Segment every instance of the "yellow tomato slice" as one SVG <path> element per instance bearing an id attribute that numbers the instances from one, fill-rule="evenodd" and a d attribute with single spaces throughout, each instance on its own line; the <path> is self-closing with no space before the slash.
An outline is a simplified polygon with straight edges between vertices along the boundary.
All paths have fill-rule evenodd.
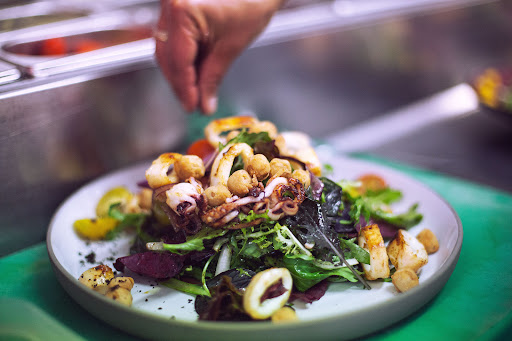
<path id="1" fill-rule="evenodd" d="M 97 217 L 107 217 L 110 206 L 117 203 L 123 204 L 127 204 L 131 200 L 133 196 L 129 190 L 124 187 L 115 187 L 110 190 L 106 193 L 103 196 L 99 201 L 96 207 L 96 213 Z"/>
<path id="2" fill-rule="evenodd" d="M 99 240 L 104 239 L 108 232 L 114 229 L 118 225 L 119 221 L 113 218 L 107 217 L 101 217 L 103 218 L 91 219 L 81 219 L 74 222 L 73 226 L 75 230 L 81 237 L 92 240 Z"/>

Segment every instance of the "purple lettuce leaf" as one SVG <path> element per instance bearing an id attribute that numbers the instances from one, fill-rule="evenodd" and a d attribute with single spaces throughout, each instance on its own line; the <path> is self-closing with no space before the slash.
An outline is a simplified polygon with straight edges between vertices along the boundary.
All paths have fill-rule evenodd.
<path id="1" fill-rule="evenodd" d="M 329 283 L 326 279 L 322 281 L 303 292 L 297 290 L 293 290 L 289 298 L 289 302 L 293 302 L 294 300 L 298 300 L 302 301 L 306 303 L 311 303 L 318 300 L 323 297 L 328 288 Z"/>

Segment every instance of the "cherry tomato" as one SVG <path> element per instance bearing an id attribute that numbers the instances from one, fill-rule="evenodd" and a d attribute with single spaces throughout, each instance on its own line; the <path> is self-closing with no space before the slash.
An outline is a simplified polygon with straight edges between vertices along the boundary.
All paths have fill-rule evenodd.
<path id="1" fill-rule="evenodd" d="M 361 182 L 361 186 L 359 189 L 360 194 L 365 194 L 368 190 L 375 191 L 381 190 L 387 188 L 388 186 L 384 179 L 381 177 L 375 174 L 365 174 L 361 176 L 357 179 L 357 180 Z"/>
<path id="2" fill-rule="evenodd" d="M 205 139 L 200 139 L 191 144 L 187 150 L 187 154 L 190 155 L 196 155 L 200 157 L 204 160 L 208 158 L 214 153 L 215 153 L 215 148 L 211 146 L 209 142 Z"/>
<path id="3" fill-rule="evenodd" d="M 62 38 L 53 38 L 45 40 L 44 40 L 40 50 L 41 55 L 59 55 L 66 54 L 68 49 L 67 46 L 66 41 Z"/>

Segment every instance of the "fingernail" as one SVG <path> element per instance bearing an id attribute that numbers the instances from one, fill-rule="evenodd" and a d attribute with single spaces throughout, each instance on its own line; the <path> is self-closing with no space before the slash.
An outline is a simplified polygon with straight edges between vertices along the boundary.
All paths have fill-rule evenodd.
<path id="1" fill-rule="evenodd" d="M 213 96 L 208 100 L 207 107 L 208 114 L 212 114 L 217 110 L 217 106 L 218 100 L 216 96 Z"/>

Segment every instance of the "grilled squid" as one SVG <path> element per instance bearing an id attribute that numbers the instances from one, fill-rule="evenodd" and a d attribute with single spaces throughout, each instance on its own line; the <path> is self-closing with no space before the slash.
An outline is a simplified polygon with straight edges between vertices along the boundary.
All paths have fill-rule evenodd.
<path id="1" fill-rule="evenodd" d="M 166 191 L 166 202 L 169 207 L 175 212 L 179 215 L 183 215 L 195 213 L 197 206 L 197 202 L 200 198 L 203 191 L 202 185 L 193 178 L 188 179 L 189 182 L 185 182 L 176 184 Z"/>
<path id="2" fill-rule="evenodd" d="M 299 205 L 304 201 L 305 197 L 304 187 L 299 180 L 293 178 L 287 179 L 283 177 L 278 177 L 271 180 L 264 189 L 265 199 L 257 203 L 253 207 L 253 211 L 257 214 L 261 214 L 268 210 L 268 216 L 273 220 L 278 220 L 286 215 L 295 215 L 299 209 Z M 292 194 L 293 198 L 288 196 Z"/>
<path id="3" fill-rule="evenodd" d="M 378 225 L 374 224 L 361 228 L 358 239 L 359 246 L 368 251 L 370 255 L 370 264 L 362 264 L 365 276 L 369 280 L 375 280 L 381 278 L 386 278 L 390 276 L 389 260 L 381 233 Z"/>
<path id="4" fill-rule="evenodd" d="M 243 305 L 244 309 L 252 318 L 260 320 L 269 318 L 271 316 L 284 306 L 288 300 L 292 291 L 293 279 L 288 269 L 284 268 L 271 268 L 260 272 L 253 277 L 247 287 L 243 297 Z M 277 295 L 270 298 L 264 298 L 267 291 L 276 286 L 281 288 L 280 289 Z"/>
<path id="5" fill-rule="evenodd" d="M 206 138 L 213 147 L 217 147 L 220 143 L 225 144 L 227 141 L 226 137 L 222 136 L 223 133 L 244 128 L 248 128 L 254 125 L 259 122 L 256 118 L 247 116 L 237 116 L 233 117 L 215 120 L 206 126 L 205 130 L 205 134 Z"/>
<path id="6" fill-rule="evenodd" d="M 210 185 L 213 186 L 221 184 L 223 185 L 227 185 L 228 181 L 234 161 L 237 156 L 241 156 L 244 164 L 248 164 L 249 160 L 253 157 L 253 150 L 248 144 L 244 143 L 236 143 L 238 144 L 229 145 L 224 148 L 219 154 L 214 161 L 212 166 L 210 178 Z"/>
<path id="7" fill-rule="evenodd" d="M 421 267 L 428 263 L 428 255 L 424 245 L 408 232 L 406 230 L 400 229 L 394 239 L 387 245 L 387 253 L 392 264 L 398 269 L 409 268 L 416 272 L 418 272 Z"/>
<path id="8" fill-rule="evenodd" d="M 260 121 L 256 118 L 240 116 L 212 121 L 205 129 L 206 138 L 211 145 L 217 148 L 220 143 L 225 143 L 238 134 L 240 130 L 245 129 L 250 133 L 266 132 L 272 140 L 280 139 L 283 143 L 282 149 L 284 158 L 275 157 L 270 160 L 263 154 L 256 154 L 248 143 L 230 143 L 218 153 L 210 168 L 205 166 L 202 159 L 194 155 L 183 155 L 176 153 L 161 154 L 146 171 L 146 178 L 151 188 L 155 189 L 153 196 L 175 230 L 185 230 L 189 235 L 197 232 L 204 224 L 216 228 L 222 227 L 237 228 L 258 224 L 258 220 L 237 225 L 239 212 L 249 213 L 251 209 L 258 213 L 268 212 L 270 219 L 277 220 L 286 215 L 295 215 L 305 196 L 304 191 L 310 184 L 310 172 L 306 169 L 293 169 L 292 164 L 300 164 L 300 168 L 306 168 L 304 163 L 316 165 L 316 154 L 303 151 L 310 147 L 309 140 L 299 139 L 299 146 L 297 150 L 286 145 L 284 136 L 279 135 L 276 126 L 268 121 Z M 245 168 L 232 172 L 236 157 L 242 159 Z M 267 181 L 267 185 L 264 189 L 262 181 Z M 209 181 L 203 177 L 209 173 Z M 298 142 L 292 140 L 291 145 Z M 306 157 L 301 159 L 297 155 Z"/>
<path id="9" fill-rule="evenodd" d="M 286 178 L 282 177 L 277 177 L 277 178 L 270 180 L 266 187 L 265 188 L 265 197 L 269 197 L 274 191 L 277 186 L 280 185 L 287 184 L 288 182 L 288 180 Z"/>
<path id="10" fill-rule="evenodd" d="M 231 201 L 210 209 L 202 214 L 201 218 L 204 223 L 212 227 L 216 228 L 223 227 L 237 217 L 242 207 L 251 204 L 256 203 L 262 200 L 264 197 L 263 191 L 256 196 L 247 196 L 243 198 L 235 198 Z"/>
<path id="11" fill-rule="evenodd" d="M 276 145 L 279 149 L 281 155 L 295 158 L 305 163 L 310 171 L 315 175 L 320 176 L 322 167 L 319 159 L 314 149 L 311 145 L 310 138 L 306 134 L 299 132 L 283 132 L 276 138 Z"/>
<path id="12" fill-rule="evenodd" d="M 153 161 L 151 166 L 147 169 L 145 175 L 147 180 L 150 187 L 154 189 L 162 186 L 174 183 L 179 182 L 179 179 L 174 169 L 168 175 L 169 168 L 178 160 L 183 156 L 178 153 L 163 153 L 158 158 Z"/>

